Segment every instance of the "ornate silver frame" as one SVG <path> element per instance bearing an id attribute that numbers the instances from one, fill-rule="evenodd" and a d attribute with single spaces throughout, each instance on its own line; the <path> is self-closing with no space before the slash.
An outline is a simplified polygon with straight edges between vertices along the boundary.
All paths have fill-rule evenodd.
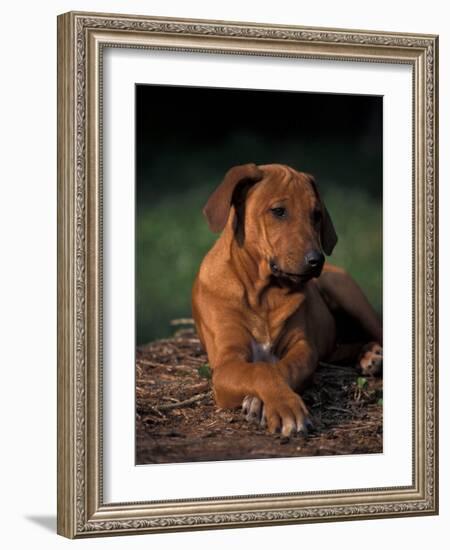
<path id="1" fill-rule="evenodd" d="M 259 24 L 71 12 L 58 17 L 58 533 L 70 538 L 105 535 L 265 525 L 434 514 L 438 513 L 437 321 L 437 226 L 437 170 L 438 36 L 265 25 Z M 102 51 L 105 46 L 224 53 L 410 64 L 413 69 L 413 102 L 414 138 L 413 165 L 414 351 L 413 485 L 409 486 L 323 492 L 157 502 L 104 504 L 102 497 L 102 363 L 101 306 L 102 291 L 101 196 L 102 177 L 101 152 L 101 117 Z"/>

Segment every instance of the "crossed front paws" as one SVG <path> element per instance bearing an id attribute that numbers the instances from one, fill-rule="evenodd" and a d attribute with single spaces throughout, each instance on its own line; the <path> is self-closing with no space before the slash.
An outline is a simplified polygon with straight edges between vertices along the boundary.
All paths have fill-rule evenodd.
<path id="1" fill-rule="evenodd" d="M 267 427 L 271 433 L 280 433 L 284 437 L 289 437 L 297 433 L 307 435 L 308 431 L 313 429 L 313 424 L 308 411 L 302 399 L 295 392 L 291 392 L 282 399 L 268 399 L 265 403 L 257 397 L 247 395 L 242 402 L 242 411 L 245 417 L 248 422 L 260 424 L 263 427 Z"/>

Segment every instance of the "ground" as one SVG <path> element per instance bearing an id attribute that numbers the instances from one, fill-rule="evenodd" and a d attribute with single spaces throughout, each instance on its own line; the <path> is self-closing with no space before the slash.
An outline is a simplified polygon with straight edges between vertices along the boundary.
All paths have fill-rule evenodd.
<path id="1" fill-rule="evenodd" d="M 258 425 L 247 423 L 240 410 L 219 410 L 214 403 L 211 388 L 211 379 L 207 358 L 194 331 L 190 329 L 181 329 L 173 338 L 156 341 L 138 348 L 136 354 L 136 464 L 185 462 L 218 460 L 378 453 L 382 452 L 382 379 L 361 377 L 354 366 L 338 366 L 321 363 L 303 397 L 315 422 L 315 430 L 307 436 L 295 436 L 288 440 L 277 435 L 270 434 Z"/>

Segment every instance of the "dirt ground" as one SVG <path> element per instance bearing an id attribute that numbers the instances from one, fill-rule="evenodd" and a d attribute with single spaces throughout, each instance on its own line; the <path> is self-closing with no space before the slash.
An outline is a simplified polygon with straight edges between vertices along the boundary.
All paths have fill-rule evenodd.
<path id="1" fill-rule="evenodd" d="M 136 354 L 136 464 L 185 462 L 219 460 L 378 453 L 382 452 L 382 379 L 361 378 L 354 367 L 320 364 L 309 387 L 302 395 L 311 413 L 316 429 L 307 436 L 295 436 L 288 440 L 269 433 L 258 425 L 247 423 L 240 410 L 220 410 L 215 406 L 212 395 L 210 374 L 206 356 L 193 329 L 181 329 L 172 339 L 159 340 L 138 348 Z"/>

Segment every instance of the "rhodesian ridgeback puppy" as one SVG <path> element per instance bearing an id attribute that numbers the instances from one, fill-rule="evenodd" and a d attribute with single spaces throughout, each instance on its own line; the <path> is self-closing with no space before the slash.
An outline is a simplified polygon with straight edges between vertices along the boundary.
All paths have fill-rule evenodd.
<path id="1" fill-rule="evenodd" d="M 222 233 L 203 261 L 193 287 L 193 316 L 200 339 L 207 353 L 212 372 L 213 389 L 217 405 L 222 408 L 243 407 L 248 420 L 256 420 L 267 426 L 270 432 L 280 432 L 287 437 L 296 432 L 306 433 L 313 426 L 306 406 L 298 393 L 321 361 L 354 360 L 364 374 L 377 374 L 382 368 L 382 327 L 376 313 L 357 284 L 344 270 L 326 263 L 324 254 L 330 255 L 337 242 L 336 232 L 328 212 L 320 197 L 313 177 L 284 165 L 264 165 L 246 164 L 230 169 L 221 183 L 208 200 L 204 212 L 211 230 Z"/>

